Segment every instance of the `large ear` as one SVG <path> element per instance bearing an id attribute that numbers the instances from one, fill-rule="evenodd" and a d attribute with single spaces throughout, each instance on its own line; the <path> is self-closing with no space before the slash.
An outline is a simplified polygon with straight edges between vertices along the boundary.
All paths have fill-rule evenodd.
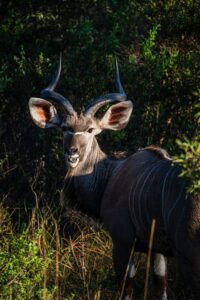
<path id="1" fill-rule="evenodd" d="M 107 111 L 103 117 L 100 121 L 100 127 L 103 129 L 107 129 L 116 130 L 123 129 L 127 124 L 129 120 L 131 113 L 132 113 L 133 105 L 131 101 L 124 101 L 122 102 L 121 102 L 111 106 Z"/>
<path id="2" fill-rule="evenodd" d="M 55 107 L 48 101 L 40 98 L 30 98 L 29 103 L 29 108 L 31 116 L 35 124 L 40 127 L 43 128 L 58 127 L 60 124 L 60 119 L 57 113 L 57 111 Z"/>

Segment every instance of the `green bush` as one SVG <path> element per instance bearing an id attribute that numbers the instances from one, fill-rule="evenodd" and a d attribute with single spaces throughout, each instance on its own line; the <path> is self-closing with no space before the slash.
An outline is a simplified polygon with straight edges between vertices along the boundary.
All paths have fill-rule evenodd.
<path id="1" fill-rule="evenodd" d="M 16 299 L 32 299 L 37 297 L 40 292 L 42 279 L 43 279 L 43 272 L 47 266 L 47 262 L 41 257 L 39 252 L 40 250 L 36 241 L 36 240 L 28 238 L 26 233 L 19 235 L 19 234 L 2 239 L 0 247 L 0 267 L 1 271 L 0 284 L 0 294 L 3 299 L 5 299 L 11 295 Z"/>
<path id="2" fill-rule="evenodd" d="M 181 164 L 183 168 L 181 175 L 189 179 L 190 180 L 190 184 L 188 190 L 188 192 L 195 195 L 199 195 L 200 191 L 200 141 L 190 141 L 186 139 L 183 141 L 177 140 L 177 143 L 179 147 L 181 152 L 180 155 L 175 158 L 175 162 Z"/>
<path id="3" fill-rule="evenodd" d="M 0 281 L 0 299 L 18 299 L 22 300 L 35 299 L 85 299 L 89 298 L 93 299 L 99 294 L 105 299 L 111 299 L 115 296 L 114 283 L 114 274 L 112 268 L 111 249 L 111 240 L 101 227 L 94 226 L 94 222 L 90 223 L 88 219 L 77 213 L 71 212 L 70 222 L 76 224 L 79 229 L 73 239 L 67 240 L 60 235 L 59 230 L 59 217 L 56 221 L 53 210 L 43 210 L 43 212 L 36 210 L 32 210 L 32 217 L 27 224 L 21 224 L 22 231 L 20 232 L 14 228 L 11 216 L 8 211 L 1 207 L 0 210 L 0 268 L 1 272 Z"/>

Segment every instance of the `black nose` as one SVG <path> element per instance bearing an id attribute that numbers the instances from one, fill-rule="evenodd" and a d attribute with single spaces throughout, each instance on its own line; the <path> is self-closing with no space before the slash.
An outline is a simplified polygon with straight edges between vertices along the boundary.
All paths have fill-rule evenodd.
<path id="1" fill-rule="evenodd" d="M 69 149 L 67 150 L 69 151 L 67 151 L 69 155 L 72 155 L 77 154 L 78 150 L 78 148 L 72 147 Z"/>

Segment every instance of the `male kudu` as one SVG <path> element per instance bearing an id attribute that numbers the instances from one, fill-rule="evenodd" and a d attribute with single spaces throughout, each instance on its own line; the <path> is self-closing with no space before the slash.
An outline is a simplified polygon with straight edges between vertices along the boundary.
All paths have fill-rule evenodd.
<path id="1" fill-rule="evenodd" d="M 120 81 L 118 66 L 116 60 L 116 93 L 107 94 L 96 99 L 79 116 L 68 100 L 54 90 L 59 79 L 61 70 L 61 58 L 56 76 L 47 88 L 41 91 L 41 97 L 53 100 L 63 108 L 66 113 L 60 114 L 52 103 L 44 99 L 38 98 L 31 98 L 29 102 L 30 112 L 33 120 L 39 127 L 46 128 L 54 127 L 63 129 L 64 141 L 64 148 L 67 167 L 66 185 L 68 191 L 73 192 L 72 202 L 82 211 L 101 220 L 111 235 L 113 243 L 113 256 L 114 266 L 118 281 L 122 281 L 128 265 L 128 283 L 135 275 L 133 257 L 130 257 L 134 244 L 134 251 L 147 252 L 149 243 L 152 220 L 156 220 L 152 249 L 152 261 L 154 284 L 154 299 L 167 299 L 166 270 L 165 256 L 175 256 L 186 283 L 192 289 L 195 300 L 200 299 L 200 200 L 196 197 L 190 197 L 186 195 L 186 188 L 185 181 L 179 177 L 180 167 L 174 166 L 164 150 L 154 147 L 147 147 L 124 159 L 115 160 L 109 159 L 99 146 L 95 136 L 105 129 L 118 130 L 126 126 L 132 112 L 132 102 L 126 100 L 126 96 Z M 106 104 L 117 102 L 108 109 L 102 118 L 95 117 L 96 112 Z M 125 287 L 124 299 L 133 299 L 133 289 L 129 288 L 127 283 Z"/>

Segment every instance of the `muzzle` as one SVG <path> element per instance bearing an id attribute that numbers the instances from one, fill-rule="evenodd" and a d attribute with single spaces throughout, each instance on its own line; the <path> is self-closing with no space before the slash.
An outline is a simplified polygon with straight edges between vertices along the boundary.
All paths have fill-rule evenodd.
<path id="1" fill-rule="evenodd" d="M 78 154 L 73 154 L 71 155 L 67 154 L 65 155 L 66 159 L 66 162 L 69 167 L 74 168 L 78 165 L 80 158 Z"/>

